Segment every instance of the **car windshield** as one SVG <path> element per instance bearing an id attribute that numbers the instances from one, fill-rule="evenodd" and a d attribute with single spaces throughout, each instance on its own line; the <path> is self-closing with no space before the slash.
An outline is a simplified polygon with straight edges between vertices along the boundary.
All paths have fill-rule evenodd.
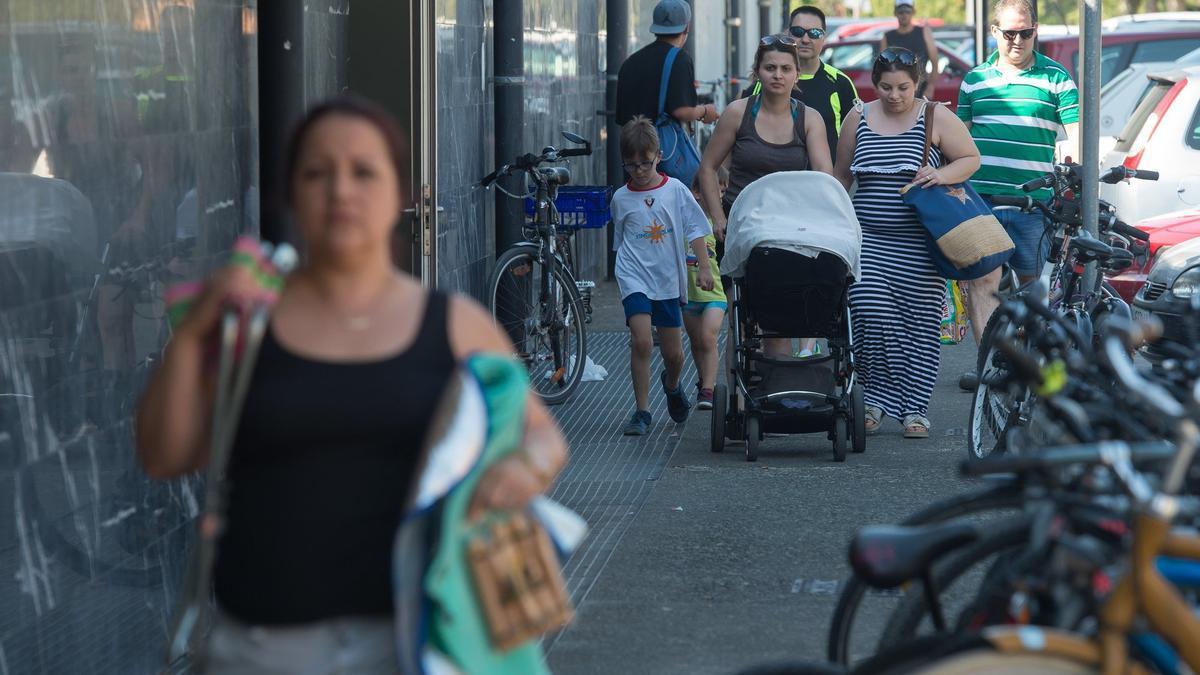
<path id="1" fill-rule="evenodd" d="M 1126 153 L 1130 150 L 1135 140 L 1153 111 L 1166 94 L 1174 85 L 1169 81 L 1154 80 L 1151 88 L 1146 94 L 1132 114 L 1117 140 L 1114 151 Z"/>
<path id="2" fill-rule="evenodd" d="M 868 70 L 872 67 L 878 45 L 874 43 L 859 44 L 839 46 L 837 45 L 827 48 L 828 62 L 832 66 L 841 70 Z"/>

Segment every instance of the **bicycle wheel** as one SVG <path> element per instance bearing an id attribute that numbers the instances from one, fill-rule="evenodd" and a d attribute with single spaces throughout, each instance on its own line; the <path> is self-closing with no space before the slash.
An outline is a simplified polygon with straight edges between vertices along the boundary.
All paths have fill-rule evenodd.
<path id="1" fill-rule="evenodd" d="M 513 342 L 517 353 L 529 370 L 531 386 L 547 404 L 559 404 L 569 399 L 581 380 L 586 362 L 586 338 L 582 305 L 574 280 L 557 258 L 552 270 L 545 271 L 538 247 L 532 244 L 522 244 L 509 249 L 499 259 L 490 284 L 490 308 L 494 317 Z M 543 274 L 549 274 L 548 293 L 542 298 Z"/>
<path id="2" fill-rule="evenodd" d="M 1020 510 L 1024 501 L 1024 489 L 1018 482 L 1004 482 L 987 488 L 956 496 L 933 503 L 902 521 L 901 525 L 921 525 L 974 516 L 994 511 L 1002 512 Z M 852 638 L 856 628 L 855 619 L 869 587 L 852 575 L 843 586 L 831 622 L 827 648 L 827 660 L 849 666 L 854 645 Z"/>
<path id="3" fill-rule="evenodd" d="M 1018 423 L 1019 408 L 1031 395 L 1024 387 L 1010 388 L 1006 381 L 1009 370 L 1007 360 L 994 344 L 1001 339 L 1012 340 L 1017 337 L 1015 328 L 1007 317 L 997 311 L 988 321 L 980 342 L 977 369 L 979 380 L 972 400 L 968 438 L 968 458 L 972 460 L 982 459 L 996 452 L 1004 452 L 1006 435 L 1014 424 Z"/>

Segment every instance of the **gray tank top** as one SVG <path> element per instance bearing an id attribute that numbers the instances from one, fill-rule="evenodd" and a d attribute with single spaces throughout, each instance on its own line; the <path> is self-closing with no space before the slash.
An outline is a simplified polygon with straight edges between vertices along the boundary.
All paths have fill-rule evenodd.
<path id="1" fill-rule="evenodd" d="M 805 105 L 792 99 L 793 125 L 793 140 L 784 144 L 776 144 L 765 141 L 758 134 L 755 127 L 755 120 L 761 104 L 760 97 L 756 94 L 747 100 L 746 114 L 742 118 L 731 153 L 729 184 L 723 198 L 723 206 L 727 212 L 741 190 L 758 178 L 775 172 L 808 170 L 809 166 L 804 127 Z"/>

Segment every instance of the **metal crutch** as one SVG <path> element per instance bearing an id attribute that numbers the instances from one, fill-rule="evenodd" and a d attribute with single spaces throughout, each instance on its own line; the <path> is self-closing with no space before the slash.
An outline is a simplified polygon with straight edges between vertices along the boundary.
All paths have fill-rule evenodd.
<path id="1" fill-rule="evenodd" d="M 207 476 L 205 509 L 201 516 L 196 546 L 186 572 L 169 633 L 166 660 L 170 665 L 197 647 L 200 642 L 198 629 L 204 622 L 210 608 L 210 592 L 212 568 L 224 518 L 225 475 L 245 396 L 249 386 L 260 345 L 268 323 L 270 307 L 260 302 L 251 310 L 246 326 L 240 362 L 236 362 L 240 323 L 240 313 L 234 309 L 225 310 L 220 327 L 220 347 Z M 295 267 L 298 255 L 290 245 L 282 244 L 271 255 L 272 262 L 281 275 L 285 275 Z"/>

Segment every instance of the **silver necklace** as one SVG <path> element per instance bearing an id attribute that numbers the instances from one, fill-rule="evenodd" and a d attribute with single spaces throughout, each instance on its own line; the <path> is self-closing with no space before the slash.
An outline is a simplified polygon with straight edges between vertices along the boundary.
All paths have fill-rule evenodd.
<path id="1" fill-rule="evenodd" d="M 353 316 L 348 316 L 334 309 L 334 312 L 341 321 L 343 328 L 352 332 L 362 332 L 368 330 L 373 327 L 376 316 L 385 304 L 385 300 L 391 292 L 392 288 L 390 283 L 379 295 L 372 304 L 372 306 L 366 313 Z"/>

